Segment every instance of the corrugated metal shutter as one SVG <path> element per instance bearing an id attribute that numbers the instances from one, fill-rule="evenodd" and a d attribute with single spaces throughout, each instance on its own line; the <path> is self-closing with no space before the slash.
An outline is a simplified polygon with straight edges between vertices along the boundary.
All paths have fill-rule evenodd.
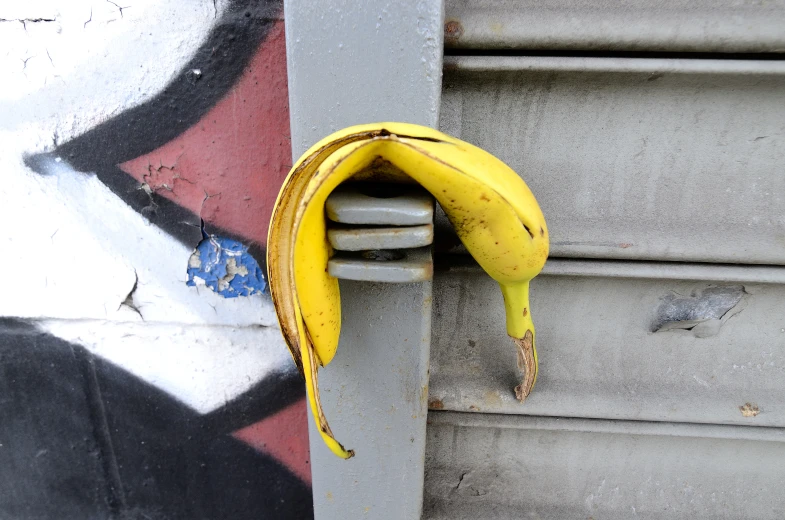
<path id="1" fill-rule="evenodd" d="M 453 255 L 435 275 L 425 518 L 781 518 L 785 512 L 785 290 L 785 61 L 785 2 L 775 2 L 511 2 L 447 1 L 447 35 L 441 129 L 482 147 L 503 159 L 529 182 L 547 217 L 552 239 L 552 259 L 531 287 L 541 366 L 536 390 L 522 406 L 511 392 L 516 382 L 515 354 L 504 331 L 503 302 L 495 284 L 448 242 L 442 249 Z"/>

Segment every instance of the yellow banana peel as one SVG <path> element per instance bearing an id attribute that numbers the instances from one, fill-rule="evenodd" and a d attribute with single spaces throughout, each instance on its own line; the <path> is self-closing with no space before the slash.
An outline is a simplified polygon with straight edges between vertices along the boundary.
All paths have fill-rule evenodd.
<path id="1" fill-rule="evenodd" d="M 355 452 L 346 449 L 334 438 L 320 403 L 317 373 L 319 368 L 329 364 L 337 350 L 341 322 L 338 280 L 327 273 L 327 263 L 332 253 L 327 237 L 325 200 L 337 186 L 347 180 L 370 179 L 418 183 L 433 195 L 442 207 L 466 248 L 485 271 L 500 284 L 505 303 L 507 331 L 516 344 L 519 367 L 523 374 L 522 383 L 514 389 L 520 402 L 529 395 L 537 378 L 537 359 L 534 328 L 529 305 L 529 281 L 540 272 L 548 256 L 548 232 L 544 217 L 533 195 L 523 180 L 503 162 L 481 149 L 430 128 L 404 123 L 377 123 L 351 127 L 335 133 L 317 143 L 296 162 L 281 188 L 270 223 L 267 248 L 268 282 L 283 336 L 297 366 L 304 376 L 310 405 L 319 431 L 325 443 L 338 457 L 351 458 Z"/>

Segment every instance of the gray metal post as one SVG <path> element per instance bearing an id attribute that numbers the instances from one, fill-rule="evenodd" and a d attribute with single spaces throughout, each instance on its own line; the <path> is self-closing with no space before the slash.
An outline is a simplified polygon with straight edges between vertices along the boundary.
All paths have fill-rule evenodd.
<path id="1" fill-rule="evenodd" d="M 346 447 L 356 450 L 356 457 L 347 461 L 338 459 L 323 445 L 311 421 L 311 455 L 315 514 L 318 519 L 384 518 L 407 519 L 420 518 L 422 502 L 431 318 L 431 282 L 392 284 L 341 281 L 343 324 L 338 353 L 330 365 L 319 374 L 323 403 L 333 431 Z M 357 0 L 332 1 L 319 4 L 304 0 L 285 0 L 285 12 L 293 155 L 295 159 L 312 144 L 335 130 L 354 124 L 385 121 L 402 121 L 437 127 L 441 87 L 443 7 L 441 0 L 404 0 L 380 3 Z"/>

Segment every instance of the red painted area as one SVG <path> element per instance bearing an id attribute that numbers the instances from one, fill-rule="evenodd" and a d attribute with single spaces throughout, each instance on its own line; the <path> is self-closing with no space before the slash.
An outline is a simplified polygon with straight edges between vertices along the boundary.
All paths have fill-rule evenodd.
<path id="1" fill-rule="evenodd" d="M 233 437 L 246 443 L 255 449 L 271 456 L 286 466 L 291 471 L 309 485 L 311 485 L 311 471 L 310 467 L 306 400 L 302 399 L 273 415 L 233 433 Z"/>
<path id="2" fill-rule="evenodd" d="M 150 153 L 119 165 L 123 170 L 161 195 L 201 216 L 205 223 L 225 229 L 243 238 L 247 245 L 253 242 L 263 246 L 266 242 L 268 225 L 278 191 L 291 165 L 291 154 L 284 26 L 282 20 L 273 28 L 236 84 L 198 123 L 173 140 Z M 306 404 L 301 400 L 272 416 L 235 432 L 234 437 L 278 460 L 306 483 L 311 484 Z"/>
<path id="3" fill-rule="evenodd" d="M 291 165 L 291 153 L 284 26 L 281 20 L 271 31 L 237 83 L 199 122 L 175 139 L 146 155 L 121 164 L 122 169 L 163 196 L 201 216 L 205 223 L 220 227 L 245 238 L 246 245 L 252 242 L 265 246 L 268 225 L 278 191 Z"/>

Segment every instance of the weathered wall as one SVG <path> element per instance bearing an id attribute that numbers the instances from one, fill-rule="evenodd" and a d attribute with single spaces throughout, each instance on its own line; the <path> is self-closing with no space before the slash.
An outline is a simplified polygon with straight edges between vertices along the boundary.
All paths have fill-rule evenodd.
<path id="1" fill-rule="evenodd" d="M 312 515 L 306 419 L 302 384 L 282 343 L 262 274 L 267 225 L 278 188 L 290 165 L 289 117 L 282 6 L 280 1 L 83 0 L 63 1 L 8 2 L 0 7 L 1 70 L 0 97 L 0 222 L 0 438 L 0 518 L 305 518 Z"/>

